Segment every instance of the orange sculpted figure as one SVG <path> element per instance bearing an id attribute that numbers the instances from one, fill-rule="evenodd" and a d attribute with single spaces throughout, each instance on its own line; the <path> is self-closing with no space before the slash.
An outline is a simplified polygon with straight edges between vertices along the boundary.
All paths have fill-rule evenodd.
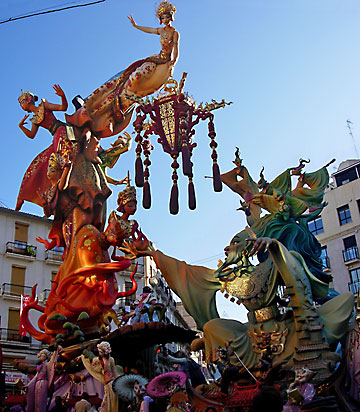
<path id="1" fill-rule="evenodd" d="M 136 291 L 136 284 L 132 275 L 133 287 L 131 291 L 119 293 L 114 272 L 123 270 L 130 266 L 130 260 L 123 258 L 118 258 L 116 262 L 111 262 L 107 250 L 109 246 L 103 233 L 105 221 L 106 199 L 110 196 L 111 192 L 107 184 L 105 176 L 99 164 L 100 160 L 98 156 L 99 146 L 98 139 L 88 130 L 78 142 L 80 149 L 73 162 L 71 172 L 67 174 L 64 170 L 53 179 L 53 184 L 60 177 L 55 188 L 57 200 L 49 199 L 55 211 L 55 218 L 53 227 L 50 233 L 51 239 L 55 239 L 65 247 L 62 264 L 53 282 L 51 291 L 44 308 L 37 304 L 34 291 L 32 301 L 25 309 L 22 315 L 22 320 L 27 331 L 38 340 L 49 343 L 59 333 L 63 333 L 62 325 L 63 321 L 56 320 L 53 315 L 62 314 L 71 322 L 75 322 L 81 312 L 88 312 L 89 318 L 82 327 L 85 334 L 98 331 L 102 328 L 109 328 L 109 318 L 115 315 L 112 309 L 118 297 L 131 294 Z M 37 331 L 28 319 L 28 311 L 32 308 L 44 312 L 37 324 L 42 331 Z M 51 243 L 44 242 L 47 247 L 52 247 Z M 66 175 L 63 180 L 60 176 Z"/>
<path id="2" fill-rule="evenodd" d="M 161 89 L 170 77 L 174 66 L 178 58 L 178 50 L 179 34 L 171 24 L 177 9 L 168 1 L 161 1 L 156 14 L 163 27 L 155 28 L 146 27 L 137 25 L 131 15 L 129 19 L 132 24 L 136 28 L 144 32 L 159 35 L 161 47 L 160 53 L 135 62 L 124 70 L 118 73 L 97 89 L 85 99 L 84 105 L 71 116 L 66 116 L 68 122 L 73 125 L 79 127 L 87 125 L 98 138 L 108 137 L 121 132 L 130 122 L 134 106 L 133 101 L 126 98 L 126 95 L 133 95 L 143 97 L 151 94 Z"/>
<path id="3" fill-rule="evenodd" d="M 106 241 L 114 247 L 114 251 L 112 255 L 112 260 L 117 260 L 116 253 L 116 248 L 122 246 L 125 239 L 126 240 L 135 241 L 139 239 L 146 239 L 140 229 L 137 221 L 129 218 L 130 216 L 135 214 L 137 208 L 136 189 L 128 183 L 128 186 L 122 191 L 118 195 L 117 201 L 118 205 L 117 211 L 121 212 L 123 214 L 119 215 L 114 211 L 109 214 L 108 225 L 104 233 Z M 127 180 L 130 180 L 128 176 Z"/>

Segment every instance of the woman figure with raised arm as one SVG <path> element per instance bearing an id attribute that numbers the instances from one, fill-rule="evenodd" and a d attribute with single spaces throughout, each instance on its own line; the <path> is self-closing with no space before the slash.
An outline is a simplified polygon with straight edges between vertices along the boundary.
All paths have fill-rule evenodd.
<path id="1" fill-rule="evenodd" d="M 161 47 L 160 53 L 135 62 L 124 70 L 118 73 L 97 89 L 85 99 L 84 105 L 71 116 L 66 116 L 68 123 L 81 128 L 85 123 L 98 138 L 108 137 L 119 133 L 129 124 L 134 107 L 133 101 L 126 96 L 132 95 L 143 97 L 151 94 L 159 90 L 165 85 L 172 73 L 173 68 L 177 61 L 179 54 L 178 44 L 179 40 L 179 34 L 171 24 L 177 9 L 168 1 L 161 1 L 157 9 L 156 15 L 163 27 L 153 28 L 137 25 L 132 16 L 128 17 L 134 27 L 144 32 L 159 35 Z"/>
<path id="2" fill-rule="evenodd" d="M 30 114 L 25 115 L 20 122 L 19 126 L 22 131 L 28 138 L 33 139 L 36 135 L 40 127 L 47 129 L 53 136 L 52 144 L 38 155 L 37 155 L 28 168 L 23 178 L 20 189 L 15 210 L 19 210 L 25 200 L 42 206 L 44 200 L 42 196 L 51 186 L 51 183 L 47 176 L 47 172 L 49 160 L 52 153 L 57 153 L 63 157 L 66 163 L 69 161 L 73 149 L 73 145 L 68 137 L 69 127 L 54 116 L 53 111 L 66 111 L 68 106 L 67 100 L 64 92 L 60 86 L 56 84 L 53 87 L 56 95 L 60 96 L 61 100 L 61 104 L 54 104 L 42 99 L 37 107 L 35 103 L 39 98 L 29 91 L 23 92 L 18 100 L 22 109 L 30 113 L 34 113 L 31 119 L 31 128 L 24 127 Z"/>

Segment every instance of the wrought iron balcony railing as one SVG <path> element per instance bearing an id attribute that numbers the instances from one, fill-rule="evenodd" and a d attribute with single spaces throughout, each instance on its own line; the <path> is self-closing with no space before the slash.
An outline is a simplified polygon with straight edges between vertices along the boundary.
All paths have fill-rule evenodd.
<path id="1" fill-rule="evenodd" d="M 3 283 L 1 289 L 1 294 L 4 295 L 12 296 L 20 298 L 22 294 L 23 295 L 27 295 L 31 296 L 32 288 L 32 287 L 22 285 L 7 283 Z"/>
<path id="2" fill-rule="evenodd" d="M 12 253 L 24 256 L 33 257 L 31 258 L 36 258 L 37 248 L 36 246 L 30 245 L 25 242 L 18 241 L 10 242 L 10 241 L 6 243 L 6 253 Z"/>
<path id="3" fill-rule="evenodd" d="M 12 342 L 31 343 L 31 337 L 29 336 L 20 336 L 19 334 L 19 330 L 13 329 L 0 328 L 0 340 L 3 341 Z"/>
<path id="4" fill-rule="evenodd" d="M 346 249 L 343 252 L 343 256 L 344 262 L 348 262 L 350 261 L 359 259 L 359 253 L 358 248 L 357 246 L 353 246 L 353 247 Z"/>
<path id="5" fill-rule="evenodd" d="M 51 290 L 52 289 L 45 289 L 41 292 L 40 292 L 39 296 L 39 300 L 43 302 L 45 302 L 47 299 Z"/>
<path id="6" fill-rule="evenodd" d="M 45 253 L 45 260 L 51 260 L 55 261 L 62 262 L 62 259 L 63 249 L 53 249 L 51 250 L 46 250 Z"/>

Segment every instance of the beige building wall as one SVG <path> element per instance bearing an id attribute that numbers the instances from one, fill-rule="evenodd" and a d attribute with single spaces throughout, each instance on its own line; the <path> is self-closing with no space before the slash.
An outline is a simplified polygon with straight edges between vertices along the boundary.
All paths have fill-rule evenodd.
<path id="1" fill-rule="evenodd" d="M 360 246 L 360 211 L 359 207 L 360 203 L 360 178 L 342 184 L 337 186 L 335 178 L 337 174 L 353 168 L 355 172 L 360 165 L 360 160 L 353 160 L 340 163 L 338 171 L 333 174 L 333 182 L 325 194 L 325 200 L 328 204 L 321 213 L 323 228 L 323 232 L 315 235 L 323 247 L 327 246 L 328 262 L 330 267 L 327 271 L 333 276 L 333 288 L 341 293 L 357 290 L 358 285 L 354 285 L 349 271 L 360 268 L 360 260 L 356 256 L 358 244 Z M 338 210 L 345 207 L 348 206 L 349 210 L 346 215 L 351 221 L 341 224 Z M 343 241 L 351 236 L 355 237 L 356 244 L 355 248 L 347 251 Z M 344 212 L 342 216 L 344 219 Z"/>

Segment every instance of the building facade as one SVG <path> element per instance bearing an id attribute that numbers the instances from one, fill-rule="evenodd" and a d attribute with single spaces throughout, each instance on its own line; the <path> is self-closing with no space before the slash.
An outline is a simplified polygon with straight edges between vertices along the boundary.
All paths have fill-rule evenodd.
<path id="1" fill-rule="evenodd" d="M 309 228 L 319 241 L 322 247 L 322 257 L 324 269 L 333 276 L 332 287 L 340 293 L 350 292 L 357 294 L 360 283 L 360 262 L 358 246 L 360 241 L 360 159 L 341 162 L 338 169 L 332 176 L 332 181 L 325 193 L 324 199 L 328 204 L 323 210 L 320 216 L 309 223 Z"/>
<path id="2" fill-rule="evenodd" d="M 3 369 L 6 373 L 5 382 L 11 385 L 21 375 L 14 368 L 14 359 L 34 359 L 42 347 L 41 343 L 34 339 L 29 335 L 19 336 L 20 302 L 21 295 L 30 296 L 33 285 L 37 284 L 36 292 L 40 305 L 44 305 L 51 287 L 51 280 L 55 275 L 61 263 L 62 250 L 58 249 L 48 251 L 39 243 L 35 240 L 37 236 L 46 239 L 51 226 L 51 220 L 41 217 L 0 207 L 0 225 L 1 229 L 0 240 L 0 343 L 3 354 Z M 31 322 L 36 325 L 40 313 L 31 310 L 30 315 Z"/>

